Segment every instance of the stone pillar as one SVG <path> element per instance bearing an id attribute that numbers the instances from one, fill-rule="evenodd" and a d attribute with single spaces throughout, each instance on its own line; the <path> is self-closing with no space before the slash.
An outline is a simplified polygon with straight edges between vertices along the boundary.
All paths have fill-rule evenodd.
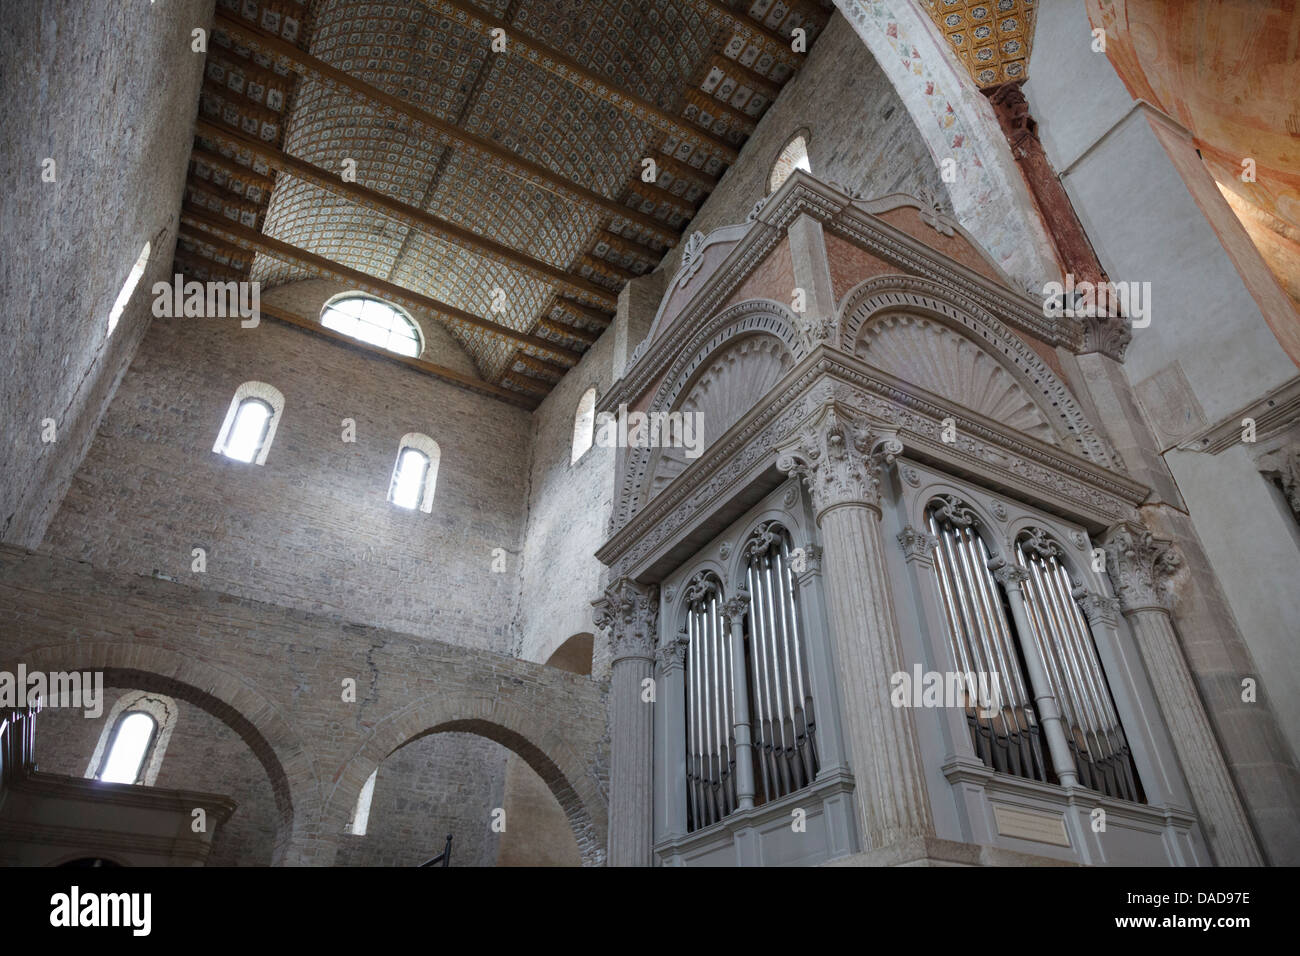
<path id="1" fill-rule="evenodd" d="M 1046 739 L 1056 775 L 1061 786 L 1068 788 L 1079 787 L 1078 777 L 1058 703 L 1052 692 L 1046 666 L 1030 625 L 1024 602 L 1023 585 L 1029 574 L 1022 568 L 1008 563 L 1004 558 L 998 557 L 989 560 L 989 568 L 1006 592 L 1017 634 L 1021 637 L 1021 647 L 1034 699 L 1035 711 Z"/>
<path id="2" fill-rule="evenodd" d="M 686 774 L 685 754 L 686 712 L 685 656 L 689 646 L 688 633 L 683 629 L 661 641 L 656 651 L 659 673 L 656 702 L 655 732 L 665 744 L 655 751 L 655 802 L 663 827 L 664 836 L 670 838 L 685 837 L 688 824 L 685 786 Z"/>
<path id="3" fill-rule="evenodd" d="M 731 648 L 734 721 L 733 729 L 736 746 L 736 789 L 738 810 L 752 809 L 754 805 L 755 783 L 754 763 L 748 695 L 748 667 L 743 636 L 744 621 L 750 602 L 749 596 L 742 588 L 737 595 L 724 603 L 723 611 L 728 623 L 728 637 Z"/>
<path id="4" fill-rule="evenodd" d="M 652 864 L 653 820 L 653 705 L 644 693 L 645 680 L 652 679 L 658 603 L 658 587 L 641 585 L 622 577 L 607 588 L 602 598 L 593 603 L 595 624 L 606 634 L 611 646 L 612 673 L 609 704 L 611 713 L 611 765 L 608 862 L 614 866 L 648 866 Z"/>
<path id="5" fill-rule="evenodd" d="M 1169 541 L 1159 540 L 1139 525 L 1119 524 L 1108 530 L 1103 541 L 1110 575 L 1169 730 L 1204 831 L 1217 863 L 1224 866 L 1263 865 L 1263 857 L 1231 778 L 1181 648 L 1170 614 L 1170 581 L 1182 562 Z"/>
<path id="6" fill-rule="evenodd" d="M 849 759 L 855 779 L 858 816 L 865 849 L 872 850 L 910 839 L 932 837 L 934 829 L 913 717 L 907 708 L 894 708 L 890 702 L 890 675 L 905 670 L 889 582 L 881 531 L 880 484 L 882 468 L 903 448 L 891 431 L 876 431 L 865 418 L 830 400 L 779 449 L 778 470 L 800 476 L 807 485 L 822 538 L 828 617 L 840 688 L 839 696 Z"/>

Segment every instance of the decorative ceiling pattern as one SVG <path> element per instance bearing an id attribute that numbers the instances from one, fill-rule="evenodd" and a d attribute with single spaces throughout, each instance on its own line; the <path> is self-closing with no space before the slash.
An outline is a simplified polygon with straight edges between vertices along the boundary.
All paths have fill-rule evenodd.
<path id="1" fill-rule="evenodd" d="M 980 88 L 984 88 L 1026 79 L 1032 40 L 1035 11 L 1033 0 L 924 0 L 927 10 L 954 52 Z"/>
<path id="2" fill-rule="evenodd" d="M 390 0 L 386 2 L 218 0 L 176 265 L 200 278 L 252 278 L 267 287 L 348 269 L 411 294 L 407 308 L 426 303 L 469 354 L 484 379 L 539 400 L 609 324 L 624 282 L 654 269 L 676 241 L 805 55 L 790 48 L 793 29 L 804 29 L 808 48 L 834 12 L 830 0 L 670 0 Z M 642 178 L 646 158 L 656 164 L 653 182 Z M 502 31 L 506 49 L 492 49 L 493 30 Z"/>

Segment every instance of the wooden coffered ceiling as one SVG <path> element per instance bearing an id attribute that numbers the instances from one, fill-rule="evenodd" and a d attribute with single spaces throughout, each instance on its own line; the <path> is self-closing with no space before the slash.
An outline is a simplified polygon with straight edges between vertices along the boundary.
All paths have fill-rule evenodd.
<path id="1" fill-rule="evenodd" d="M 382 296 L 448 328 L 472 358 L 489 390 L 534 407 L 610 323 L 622 284 L 657 267 L 727 169 L 765 111 L 806 57 L 790 48 L 793 29 L 805 29 L 809 47 L 834 12 L 830 0 L 396 0 L 378 4 L 335 0 L 218 0 L 206 65 L 176 257 L 176 269 L 198 279 L 254 279 L 266 289 L 298 279 L 327 276 Z M 655 182 L 642 181 L 645 158 L 656 163 Z M 494 30 L 505 37 L 505 51 L 492 50 Z"/>
<path id="2" fill-rule="evenodd" d="M 1036 12 L 1034 0 L 924 0 L 924 6 L 955 54 L 981 89 L 1026 79 Z"/>

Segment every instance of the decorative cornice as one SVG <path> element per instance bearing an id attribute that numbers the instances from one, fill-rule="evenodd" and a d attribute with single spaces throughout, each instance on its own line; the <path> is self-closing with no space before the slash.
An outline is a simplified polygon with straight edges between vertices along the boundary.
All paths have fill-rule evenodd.
<path id="1" fill-rule="evenodd" d="M 1013 492 L 1104 524 L 1133 519 L 1136 505 L 1150 493 L 1146 486 L 1058 449 L 1009 434 L 992 422 L 976 419 L 940 399 L 923 399 L 906 393 L 900 385 L 851 356 L 821 348 L 794 368 L 780 385 L 661 493 L 637 510 L 621 503 L 612 519 L 615 530 L 596 555 L 604 563 L 625 574 L 712 508 L 713 502 L 735 492 L 746 477 L 762 470 L 776 446 L 831 393 L 844 403 L 881 420 L 898 422 L 900 438 L 914 455 L 960 473 L 973 474 Z M 942 421 L 949 416 L 957 420 L 959 439 L 955 444 L 941 441 Z"/>
<path id="2" fill-rule="evenodd" d="M 1243 429 L 1242 420 L 1249 417 L 1255 421 L 1256 441 L 1265 441 L 1300 422 L 1300 375 L 1266 394 L 1257 401 L 1240 409 L 1216 423 L 1195 433 L 1179 444 L 1179 450 L 1205 452 L 1217 455 L 1240 442 Z"/>
<path id="3" fill-rule="evenodd" d="M 1123 523 L 1110 528 L 1103 539 L 1103 547 L 1107 554 L 1109 574 L 1124 613 L 1128 614 L 1151 609 L 1168 610 L 1172 603 L 1172 581 L 1182 562 L 1171 541 L 1156 538 L 1149 530 L 1135 523 Z"/>
<path id="4" fill-rule="evenodd" d="M 594 624 L 605 633 L 611 645 L 613 663 L 628 658 L 652 659 L 653 655 L 658 609 L 658 587 L 644 586 L 624 577 L 616 580 L 607 588 L 601 598 L 592 602 Z"/>
<path id="5" fill-rule="evenodd" d="M 778 447 L 777 469 L 783 473 L 801 477 L 809 489 L 814 513 L 819 522 L 826 512 L 841 505 L 860 504 L 879 509 L 881 497 L 879 487 L 884 467 L 904 450 L 895 430 L 886 424 L 866 419 L 848 408 L 832 401 L 820 406 L 811 421 L 804 424 Z"/>

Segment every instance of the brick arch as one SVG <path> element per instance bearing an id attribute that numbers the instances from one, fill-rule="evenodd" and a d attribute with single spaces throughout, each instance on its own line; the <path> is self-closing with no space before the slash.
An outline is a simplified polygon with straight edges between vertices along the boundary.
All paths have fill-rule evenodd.
<path id="1" fill-rule="evenodd" d="M 475 694 L 439 694 L 422 698 L 379 722 L 366 742 L 343 767 L 327 802 L 324 818 L 330 832 L 341 832 L 346 825 L 364 782 L 386 757 L 407 744 L 434 733 L 451 732 L 470 733 L 495 741 L 520 757 L 542 778 L 565 812 L 585 866 L 599 866 L 605 863 L 608 829 L 606 799 L 597 778 L 598 754 L 575 752 L 561 726 L 541 724 L 539 715 L 554 711 L 537 700 L 537 689 L 520 690 L 518 701 L 510 689 L 502 685 L 494 696 Z"/>
<path id="2" fill-rule="evenodd" d="M 119 686 L 165 694 L 200 708 L 232 728 L 252 751 L 268 775 L 277 809 L 277 831 L 272 853 L 272 865 L 284 865 L 291 847 L 301 845 L 318 803 L 319 783 L 301 741 L 268 699 L 228 671 L 161 647 L 119 643 L 79 643 L 33 648 L 25 654 L 29 670 L 103 672 L 105 686 Z"/>

